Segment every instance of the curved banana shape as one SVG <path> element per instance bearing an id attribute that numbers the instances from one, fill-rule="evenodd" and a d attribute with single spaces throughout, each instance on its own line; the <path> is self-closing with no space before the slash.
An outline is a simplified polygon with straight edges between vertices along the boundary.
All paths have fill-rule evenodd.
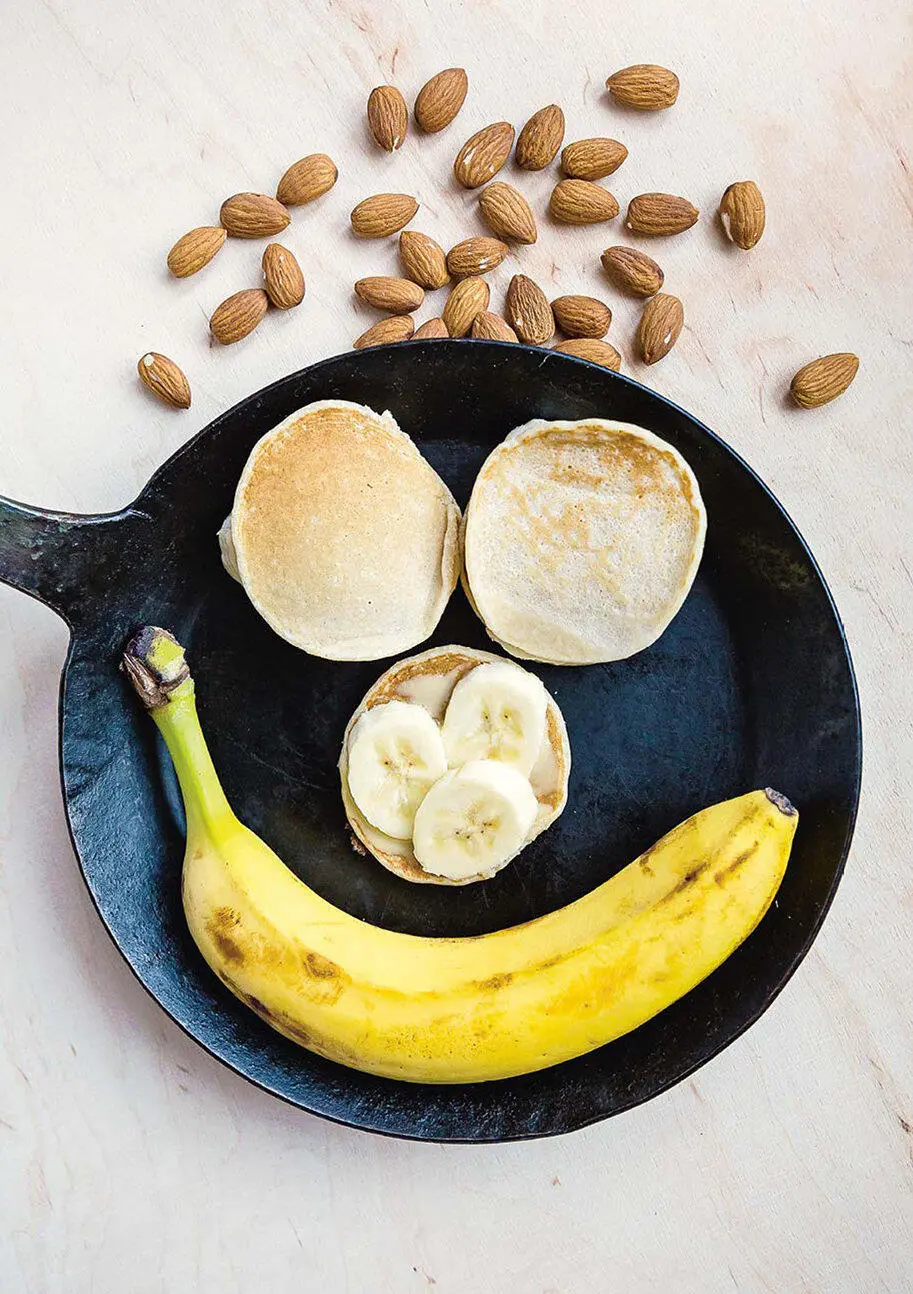
<path id="1" fill-rule="evenodd" d="M 177 770 L 188 816 L 182 895 L 189 928 L 207 963 L 237 997 L 283 1035 L 334 1061 L 379 1075 L 413 1082 L 458 1083 L 499 1079 L 545 1068 L 603 1045 L 640 1025 L 686 993 L 720 965 L 754 929 L 775 896 L 785 870 L 797 821 L 796 810 L 778 793 L 760 790 L 706 809 L 677 827 L 639 858 L 587 896 L 534 922 L 475 938 L 424 938 L 388 931 L 354 918 L 324 900 L 296 877 L 264 843 L 236 820 L 223 794 L 197 719 L 193 687 L 181 647 L 165 631 L 149 628 L 139 633 L 126 650 L 123 665 L 163 735 Z"/>

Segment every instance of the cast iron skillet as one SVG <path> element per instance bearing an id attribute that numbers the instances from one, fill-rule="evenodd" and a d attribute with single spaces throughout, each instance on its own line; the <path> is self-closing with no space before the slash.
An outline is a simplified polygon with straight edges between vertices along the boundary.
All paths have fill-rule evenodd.
<path id="1" fill-rule="evenodd" d="M 138 978 L 174 1020 L 216 1057 L 258 1085 L 307 1110 L 371 1131 L 429 1140 L 496 1141 L 563 1133 L 641 1103 L 682 1079 L 734 1040 L 766 1009 L 808 950 L 833 897 L 850 843 L 859 790 L 862 739 L 854 674 L 838 615 L 811 553 L 774 497 L 725 443 L 679 408 L 630 380 L 560 354 L 503 343 L 431 341 L 345 354 L 288 377 L 236 405 L 188 443 L 157 472 L 134 504 L 111 516 L 78 517 L 0 501 L 0 578 L 43 600 L 67 620 L 72 636 L 61 688 L 61 770 L 71 835 L 89 891 L 110 934 Z M 390 409 L 465 505 L 479 465 L 510 429 L 530 419 L 606 415 L 643 425 L 678 446 L 695 470 L 710 514 L 706 552 L 694 587 L 676 620 L 655 645 L 629 660 L 603 666 L 537 669 L 566 715 L 573 754 L 569 806 L 557 824 L 493 881 L 462 889 L 409 885 L 352 851 L 346 837 L 335 763 L 343 727 L 365 690 L 390 662 L 339 664 L 311 658 L 274 636 L 220 565 L 216 534 L 251 446 L 267 430 L 308 401 L 332 396 Z M 425 934 L 475 934 L 523 921 L 563 905 L 595 887 L 687 815 L 724 798 L 770 784 L 793 800 L 802 814 L 793 854 L 778 900 L 746 944 L 699 988 L 642 1028 L 595 1053 L 532 1076 L 467 1087 L 410 1085 L 364 1075 L 316 1057 L 274 1033 L 228 993 L 206 967 L 188 936 L 181 910 L 182 811 L 174 777 L 151 724 L 117 671 L 127 635 L 146 622 L 167 626 L 188 646 L 205 731 L 234 810 L 309 884 L 351 913 L 391 928 Z M 458 589 L 431 642 L 492 646 Z"/>

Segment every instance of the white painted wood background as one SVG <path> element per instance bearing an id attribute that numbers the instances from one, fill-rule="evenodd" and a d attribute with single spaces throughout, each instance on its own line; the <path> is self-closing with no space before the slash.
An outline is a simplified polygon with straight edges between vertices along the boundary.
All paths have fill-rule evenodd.
<path id="1" fill-rule="evenodd" d="M 717 428 L 770 482 L 818 555 L 844 616 L 859 673 L 867 739 L 865 788 L 853 855 L 832 912 L 809 958 L 762 1022 L 689 1082 L 631 1114 L 560 1141 L 470 1149 L 396 1143 L 324 1124 L 260 1093 L 204 1055 L 146 997 L 100 929 L 68 845 L 57 779 L 55 693 L 67 635 L 52 613 L 11 590 L 0 590 L 0 1282 L 4 1294 L 156 1294 L 160 1291 L 528 1294 L 905 1291 L 913 1289 L 913 863 L 911 859 L 911 488 L 911 189 L 907 158 L 913 78 L 908 7 L 895 0 L 755 0 L 755 4 L 546 0 L 308 0 L 6 0 L 0 11 L 0 383 L 3 423 L 0 492 L 51 507 L 94 512 L 122 506 L 181 442 L 241 396 L 314 359 L 343 350 L 372 317 L 351 301 L 354 278 L 394 267 L 394 243 L 358 245 L 346 232 L 350 206 L 375 190 L 413 191 L 424 204 L 416 225 L 447 244 L 478 229 L 473 197 L 454 190 L 448 164 L 472 129 L 560 101 L 571 139 L 606 132 L 627 142 L 631 157 L 609 184 L 620 200 L 654 187 L 689 195 L 704 211 L 700 226 L 656 253 L 686 308 L 687 328 L 676 350 L 652 371 L 626 366 Z M 296 213 L 285 241 L 299 254 L 309 286 L 305 303 L 232 349 L 210 348 L 205 319 L 223 295 L 256 281 L 261 246 L 234 242 L 199 276 L 178 284 L 166 276 L 163 253 L 184 229 L 215 219 L 221 198 L 242 188 L 270 191 L 288 163 L 315 149 L 337 159 L 341 181 L 325 200 Z M 465 64 L 472 89 L 450 130 L 386 158 L 367 142 L 362 111 L 370 87 L 393 78 L 410 100 L 429 74 Z M 596 259 L 618 228 L 565 231 L 541 219 L 541 239 L 494 276 L 496 301 L 518 263 L 552 291 L 598 290 L 617 310 L 610 337 L 627 357 L 635 310 L 605 287 Z M 811 357 L 843 348 L 859 352 L 862 371 L 848 395 L 827 409 L 803 414 L 782 404 L 791 371 Z M 643 117 L 611 108 L 601 87 L 612 69 L 646 59 L 676 68 L 683 90 L 672 112 Z M 768 234 L 751 255 L 726 248 L 709 219 L 727 182 L 755 177 L 768 199 Z M 137 388 L 134 363 L 150 347 L 182 362 L 195 389 L 193 410 L 174 415 Z M 541 212 L 551 175 L 520 177 Z"/>

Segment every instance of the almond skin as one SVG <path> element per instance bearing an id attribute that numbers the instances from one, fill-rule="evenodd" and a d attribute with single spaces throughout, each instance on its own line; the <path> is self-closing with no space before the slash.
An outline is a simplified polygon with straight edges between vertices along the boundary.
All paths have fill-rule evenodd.
<path id="1" fill-rule="evenodd" d="M 472 135 L 461 148 L 455 160 L 453 169 L 456 180 L 465 188 L 476 188 L 488 182 L 503 166 L 509 157 L 515 134 L 513 126 L 506 122 L 495 122 Z"/>
<path id="2" fill-rule="evenodd" d="M 611 75 L 606 82 L 606 87 L 615 101 L 638 110 L 653 111 L 671 107 L 676 101 L 679 91 L 679 79 L 674 73 L 658 65 L 639 64 L 627 67 Z"/>
<path id="3" fill-rule="evenodd" d="M 241 238 L 256 238 L 269 237 L 279 233 L 287 227 L 290 221 L 289 212 L 281 202 L 267 195 L 252 193 L 239 193 L 226 200 L 220 210 L 220 222 L 230 236 Z"/>
<path id="4" fill-rule="evenodd" d="M 519 243 L 528 245 L 537 242 L 537 227 L 533 213 L 526 199 L 509 183 L 494 181 L 480 193 L 479 206 L 483 217 L 494 234 L 503 239 L 509 238 Z"/>
<path id="5" fill-rule="evenodd" d="M 555 321 L 551 307 L 543 291 L 530 277 L 521 274 L 513 277 L 509 285 L 506 297 L 506 316 L 508 322 L 521 340 L 529 344 L 544 345 L 554 335 Z"/>
<path id="6" fill-rule="evenodd" d="M 509 253 L 507 245 L 498 239 L 481 236 L 474 236 L 455 245 L 447 254 L 447 267 L 452 277 L 458 279 L 476 276 L 486 273 L 497 267 Z"/>
<path id="7" fill-rule="evenodd" d="M 467 336 L 477 315 L 488 308 L 490 297 L 490 290 L 487 283 L 480 277 L 471 277 L 458 282 L 450 293 L 444 308 L 442 318 L 450 336 L 455 338 Z"/>
<path id="8" fill-rule="evenodd" d="M 815 408 L 834 400 L 845 392 L 854 379 L 859 367 L 859 359 L 854 353 L 834 353 L 817 359 L 807 364 L 796 373 L 791 382 L 790 393 L 794 402 L 802 408 Z"/>
<path id="9" fill-rule="evenodd" d="M 446 255 L 438 243 L 428 236 L 419 232 L 406 230 L 400 234 L 399 247 L 400 260 L 406 277 L 428 290 L 436 290 L 446 285 L 451 280 L 446 263 Z"/>
<path id="10" fill-rule="evenodd" d="M 400 91 L 392 85 L 382 85 L 372 90 L 367 103 L 367 120 L 370 132 L 378 146 L 384 150 L 391 153 L 402 146 L 408 130 L 408 110 L 404 99 Z"/>
<path id="11" fill-rule="evenodd" d="M 684 321 L 682 301 L 670 294 L 660 293 L 646 302 L 637 332 L 637 343 L 639 352 L 644 362 L 649 365 L 657 362 L 666 356 L 678 340 Z"/>
<path id="12" fill-rule="evenodd" d="M 150 352 L 141 357 L 137 366 L 138 374 L 143 384 L 156 396 L 170 407 L 184 409 L 189 408 L 191 404 L 191 393 L 188 381 L 183 372 L 174 361 L 160 353 Z"/>
<path id="13" fill-rule="evenodd" d="M 420 286 L 408 279 L 384 276 L 362 278 L 354 284 L 354 290 L 357 296 L 368 305 L 390 314 L 408 314 L 420 307 L 424 299 L 424 291 Z"/>
<path id="14" fill-rule="evenodd" d="M 293 253 L 279 243 L 270 243 L 264 251 L 262 259 L 262 268 L 265 290 L 271 304 L 278 309 L 290 309 L 300 304 L 305 294 L 305 284 L 303 275 L 298 262 Z"/>
<path id="15" fill-rule="evenodd" d="M 488 311 L 481 311 L 474 319 L 471 330 L 472 338 L 502 341 L 517 343 L 518 339 L 517 335 L 504 319 L 498 315 Z"/>
<path id="16" fill-rule="evenodd" d="M 549 210 L 554 219 L 563 223 L 578 225 L 596 223 L 613 219 L 618 215 L 619 207 L 613 195 L 595 183 L 586 180 L 566 179 L 556 184 L 550 199 Z"/>
<path id="17" fill-rule="evenodd" d="M 182 278 L 196 273 L 206 265 L 213 258 L 223 245 L 227 236 L 226 230 L 222 226 L 194 228 L 179 239 L 170 250 L 167 257 L 168 268 L 175 277 Z"/>
<path id="18" fill-rule="evenodd" d="M 610 327 L 612 316 L 610 308 L 598 299 L 583 295 L 566 295 L 552 301 L 552 310 L 558 326 L 569 338 L 602 338 Z"/>
<path id="19" fill-rule="evenodd" d="M 517 140 L 515 158 L 517 165 L 523 170 L 542 170 L 551 163 L 561 147 L 565 132 L 565 119 L 562 109 L 555 103 L 538 110 L 523 127 Z"/>
<path id="20" fill-rule="evenodd" d="M 220 304 L 213 313 L 210 319 L 210 331 L 217 341 L 224 345 L 232 344 L 242 339 L 254 330 L 262 320 L 267 311 L 269 300 L 265 291 L 261 289 L 246 289 L 232 295 Z"/>
<path id="21" fill-rule="evenodd" d="M 366 198 L 353 209 L 350 215 L 351 226 L 356 235 L 363 238 L 377 238 L 389 236 L 403 228 L 415 215 L 419 207 L 418 201 L 406 194 L 378 194 Z"/>
<path id="22" fill-rule="evenodd" d="M 437 317 L 433 317 L 421 325 L 413 334 L 412 340 L 429 339 L 444 339 L 450 336 L 447 327 L 442 318 Z"/>
<path id="23" fill-rule="evenodd" d="M 662 287 L 664 280 L 664 273 L 658 264 L 643 252 L 626 246 L 614 246 L 607 249 L 602 253 L 601 262 L 608 276 L 615 286 L 633 296 L 645 298 L 655 295 Z"/>
<path id="24" fill-rule="evenodd" d="M 338 171 L 331 158 L 325 154 L 319 153 L 304 157 L 289 167 L 281 179 L 277 188 L 277 199 L 287 206 L 306 204 L 321 196 L 334 186 L 338 177 Z"/>
<path id="25" fill-rule="evenodd" d="M 598 137 L 579 140 L 566 146 L 561 154 L 561 169 L 565 177 L 594 181 L 607 177 L 619 168 L 628 156 L 628 149 L 615 139 Z"/>
<path id="26" fill-rule="evenodd" d="M 577 338 L 565 341 L 554 347 L 556 351 L 582 359 L 617 372 L 621 369 L 621 356 L 613 346 L 606 342 L 597 339 L 585 338 Z"/>
<path id="27" fill-rule="evenodd" d="M 358 337 L 353 343 L 353 348 L 359 349 L 409 340 L 414 334 L 414 321 L 410 315 L 396 315 L 380 320 Z"/>
<path id="28" fill-rule="evenodd" d="M 662 193 L 644 193 L 630 200 L 624 225 L 632 232 L 651 237 L 676 235 L 692 227 L 699 219 L 699 211 L 692 203 L 683 197 Z"/>
<path id="29" fill-rule="evenodd" d="M 450 124 L 459 112 L 467 95 L 468 81 L 464 68 L 449 68 L 435 75 L 422 87 L 415 101 L 414 112 L 419 128 L 426 133 L 437 133 Z"/>
<path id="30" fill-rule="evenodd" d="M 720 219 L 727 237 L 741 249 L 749 250 L 757 244 L 764 232 L 766 220 L 766 209 L 763 197 L 757 185 L 752 181 L 739 181 L 728 186 L 721 200 L 719 208 Z"/>

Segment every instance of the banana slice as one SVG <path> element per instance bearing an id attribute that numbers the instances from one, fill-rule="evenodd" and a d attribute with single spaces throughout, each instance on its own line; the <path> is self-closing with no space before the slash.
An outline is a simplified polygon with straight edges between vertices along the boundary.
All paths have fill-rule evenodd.
<path id="1" fill-rule="evenodd" d="M 472 760 L 495 760 L 528 777 L 540 752 L 545 734 L 547 695 L 545 688 L 536 676 L 507 660 L 479 665 L 458 682 L 453 690 L 443 721 L 442 735 L 450 767 L 458 767 Z"/>
<path id="2" fill-rule="evenodd" d="M 416 859 L 427 872 L 453 880 L 494 874 L 523 847 L 536 815 L 538 804 L 528 779 L 514 769 L 494 760 L 474 760 L 446 773 L 430 788 L 414 817 L 413 848 Z"/>
<path id="3" fill-rule="evenodd" d="M 349 735 L 347 777 L 350 792 L 358 808 L 371 825 L 397 840 L 411 837 L 416 811 L 429 790 L 447 770 L 447 759 L 438 724 L 422 706 L 395 700 L 368 709 L 358 720 Z"/>

